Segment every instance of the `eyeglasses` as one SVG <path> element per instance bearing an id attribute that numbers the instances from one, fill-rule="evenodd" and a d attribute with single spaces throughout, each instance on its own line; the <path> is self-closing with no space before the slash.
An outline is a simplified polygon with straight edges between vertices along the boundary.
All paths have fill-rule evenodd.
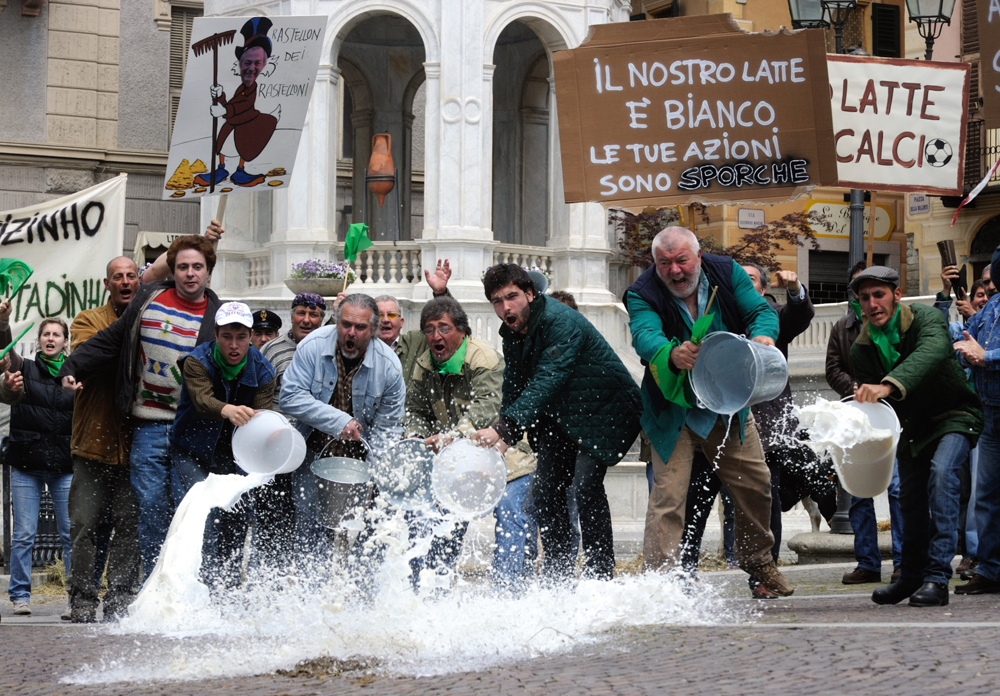
<path id="1" fill-rule="evenodd" d="M 380 312 L 379 314 L 380 318 L 387 318 L 390 320 L 397 320 L 401 315 L 397 312 Z"/>
<path id="2" fill-rule="evenodd" d="M 436 332 L 443 337 L 449 335 L 453 331 L 455 327 L 448 325 L 437 327 L 429 327 L 421 330 L 425 337 L 429 338 L 433 336 L 435 332 Z"/>

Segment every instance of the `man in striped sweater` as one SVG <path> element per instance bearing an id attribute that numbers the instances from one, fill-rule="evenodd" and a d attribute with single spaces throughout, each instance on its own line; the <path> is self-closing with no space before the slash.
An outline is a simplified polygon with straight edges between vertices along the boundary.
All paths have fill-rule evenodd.
<path id="1" fill-rule="evenodd" d="M 167 532 L 175 507 L 171 486 L 173 476 L 169 458 L 169 434 L 180 399 L 182 380 L 177 361 L 199 344 L 214 339 L 214 316 L 221 304 L 219 298 L 206 286 L 217 259 L 211 242 L 204 237 L 191 235 L 177 238 L 168 249 L 166 261 L 173 279 L 143 284 L 121 317 L 77 348 L 64 364 L 60 372 L 64 388 L 70 391 L 82 389 L 85 378 L 111 366 L 116 366 L 115 396 L 118 409 L 130 419 L 133 435 L 130 456 L 130 478 L 139 506 L 139 541 L 144 577 L 151 572 Z"/>

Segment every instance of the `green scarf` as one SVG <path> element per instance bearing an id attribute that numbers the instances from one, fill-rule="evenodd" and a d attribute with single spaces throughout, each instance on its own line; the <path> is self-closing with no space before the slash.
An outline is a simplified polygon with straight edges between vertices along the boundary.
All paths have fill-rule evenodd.
<path id="1" fill-rule="evenodd" d="M 223 375 L 225 381 L 231 381 L 235 379 L 244 368 L 248 359 L 249 351 L 244 357 L 239 364 L 235 365 L 228 364 L 220 352 L 216 342 L 213 348 L 213 359 L 218 368 L 222 371 Z"/>
<path id="2" fill-rule="evenodd" d="M 444 362 L 439 364 L 434 359 L 432 353 L 431 358 L 432 366 L 441 374 L 460 374 L 467 350 L 467 344 L 468 338 L 466 337 L 460 346 L 451 357 Z"/>
<path id="3" fill-rule="evenodd" d="M 54 358 L 50 358 L 40 351 L 36 356 L 39 361 L 47 368 L 52 377 L 56 378 L 66 358 L 65 354 L 61 352 Z"/>
<path id="4" fill-rule="evenodd" d="M 858 320 L 863 320 L 860 304 L 857 300 L 851 300 L 849 303 L 854 311 L 856 316 Z"/>
<path id="5" fill-rule="evenodd" d="M 899 330 L 899 321 L 900 307 L 898 306 L 893 317 L 884 328 L 880 329 L 868 323 L 869 335 L 877 347 L 880 359 L 884 369 L 889 373 L 900 355 L 894 346 L 898 345 L 900 341 Z"/>

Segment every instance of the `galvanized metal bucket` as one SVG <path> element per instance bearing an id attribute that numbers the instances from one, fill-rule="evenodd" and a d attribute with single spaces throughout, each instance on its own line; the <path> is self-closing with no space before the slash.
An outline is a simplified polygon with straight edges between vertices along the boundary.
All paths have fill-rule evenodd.
<path id="1" fill-rule="evenodd" d="M 317 521 L 326 528 L 356 530 L 362 527 L 361 516 L 371 497 L 372 483 L 368 464 L 360 460 L 344 457 L 329 457 L 315 460 L 309 468 L 317 479 Z"/>

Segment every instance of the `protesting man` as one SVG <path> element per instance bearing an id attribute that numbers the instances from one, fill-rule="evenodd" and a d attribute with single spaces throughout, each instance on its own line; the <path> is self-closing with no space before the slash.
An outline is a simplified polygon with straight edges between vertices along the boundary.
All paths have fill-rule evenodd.
<path id="1" fill-rule="evenodd" d="M 139 544 L 145 576 L 151 572 L 167 532 L 175 507 L 171 491 L 171 470 L 169 458 L 169 435 L 181 394 L 182 379 L 177 360 L 198 345 L 214 339 L 214 316 L 222 302 L 207 286 L 217 258 L 212 243 L 204 237 L 190 235 L 176 238 L 167 251 L 167 263 L 174 280 L 146 283 L 140 287 L 120 318 L 91 337 L 68 357 L 59 373 L 64 388 L 74 392 L 85 387 L 82 381 L 106 370 L 115 369 L 115 397 L 117 409 L 132 420 L 132 438 L 130 479 L 139 507 Z"/>
<path id="2" fill-rule="evenodd" d="M 257 410 L 268 409 L 272 406 L 275 381 L 273 368 L 251 344 L 252 315 L 248 306 L 239 302 L 227 302 L 215 313 L 215 340 L 201 344 L 177 361 L 184 378 L 180 402 L 170 436 L 172 464 L 176 470 L 182 494 L 212 473 L 221 475 L 242 473 L 237 467 L 233 454 L 232 440 L 235 427 L 246 425 Z M 202 576 L 212 585 L 230 588 L 240 585 L 243 553 L 250 515 L 246 509 L 213 511 L 204 539 Z"/>
<path id="3" fill-rule="evenodd" d="M 850 352 L 850 362 L 857 387 L 854 398 L 865 403 L 886 399 L 898 415 L 902 430 L 897 454 L 900 480 L 899 502 L 903 520 L 902 561 L 899 580 L 874 591 L 871 599 L 877 604 L 896 604 L 909 597 L 910 606 L 944 606 L 948 604 L 948 583 L 952 573 L 951 563 L 956 551 L 959 502 L 959 468 L 984 427 L 980 400 L 968 385 L 964 371 L 955 356 L 944 319 L 939 310 L 919 304 L 903 305 L 898 273 L 888 267 L 874 266 L 858 273 L 850 285 L 859 302 L 865 323 Z"/>
<path id="4" fill-rule="evenodd" d="M 407 390 L 404 429 L 407 437 L 423 437 L 433 451 L 440 451 L 456 437 L 475 435 L 476 430 L 490 426 L 499 416 L 504 365 L 503 358 L 490 346 L 472 337 L 467 315 L 458 302 L 450 297 L 439 297 L 430 301 L 421 312 L 421 330 L 430 347 L 418 356 Z M 439 572 L 452 569 L 460 554 L 462 541 L 468 525 L 466 521 L 457 524 L 447 537 L 436 536 L 424 565 Z M 497 531 L 498 548 L 515 553 L 516 539 L 505 538 L 511 534 L 506 527 Z M 519 511 L 527 486 L 515 486 L 520 492 L 519 500 L 509 503 Z M 524 555 L 524 533 L 520 537 L 520 555 Z"/>
<path id="5" fill-rule="evenodd" d="M 985 405 L 985 425 L 979 442 L 974 511 L 978 542 L 976 552 L 978 564 L 968 583 L 956 587 L 955 594 L 987 594 L 1000 593 L 1000 489 L 1000 380 L 997 376 L 1000 365 L 1000 353 L 996 350 L 1000 344 L 1000 300 L 995 293 L 983 308 L 968 320 L 963 340 L 955 343 L 953 347 L 961 353 L 963 363 L 972 369 L 976 390 Z M 1000 276 L 1000 246 L 992 256 L 990 275 Z"/>
<path id="6" fill-rule="evenodd" d="M 854 553 L 857 565 L 852 571 L 843 575 L 841 583 L 850 585 L 881 582 L 881 571 L 882 559 L 878 541 L 878 531 L 873 499 L 850 496 L 849 518 L 854 536 Z M 851 348 L 862 329 L 863 320 L 860 305 L 851 293 L 847 314 L 835 323 L 830 332 L 825 363 L 825 374 L 828 385 L 841 397 L 853 396 L 857 388 L 850 362 Z M 901 573 L 903 525 L 899 504 L 899 475 L 897 461 L 887 491 L 891 528 L 893 571 L 889 581 L 895 583 Z M 849 283 L 866 267 L 865 261 L 858 261 L 849 273 Z M 844 490 L 842 495 L 851 495 Z"/>
<path id="7" fill-rule="evenodd" d="M 584 575 L 611 580 L 615 566 L 610 510 L 603 482 L 608 467 L 619 463 L 639 434 L 640 398 L 634 380 L 608 343 L 582 314 L 553 299 L 537 293 L 528 272 L 513 263 L 490 267 L 483 279 L 485 292 L 500 320 L 505 362 L 501 416 L 494 427 L 479 430 L 476 437 L 486 446 L 496 445 L 502 452 L 518 444 L 525 432 L 538 461 L 532 491 L 544 553 L 543 572 L 560 579 L 573 577 L 576 556 L 570 526 L 566 492 L 575 475 L 583 546 L 586 556 Z"/>
<path id="8" fill-rule="evenodd" d="M 298 428 L 306 438 L 308 451 L 305 467 L 321 454 L 365 459 L 365 451 L 358 442 L 363 436 L 369 442 L 376 456 L 386 451 L 401 434 L 404 411 L 405 389 L 398 359 L 389 346 L 378 340 L 373 340 L 379 319 L 377 305 L 372 298 L 362 294 L 351 294 L 344 299 L 336 311 L 336 326 L 326 326 L 312 332 L 298 345 L 282 381 L 279 403 L 285 412 L 296 419 Z M 301 551 L 314 551 L 324 536 L 316 520 L 315 482 L 304 478 L 302 489 L 296 491 L 296 529 Z"/>
<path id="9" fill-rule="evenodd" d="M 652 246 L 654 265 L 628 288 L 624 300 L 629 313 L 634 347 L 647 366 L 642 386 L 642 426 L 652 445 L 654 484 L 648 502 L 644 541 L 644 564 L 647 569 L 669 569 L 679 565 L 686 504 L 695 445 L 701 444 L 709 460 L 716 463 L 718 475 L 735 502 L 736 553 L 741 568 L 773 594 L 786 597 L 795 590 L 776 567 L 772 554 L 774 539 L 770 531 L 771 482 L 757 430 L 748 408 L 740 409 L 735 420 L 696 406 L 685 375 L 697 361 L 700 345 L 691 341 L 693 323 L 706 313 L 712 285 L 716 288 L 710 330 L 745 334 L 763 345 L 773 346 L 779 332 L 776 313 L 758 293 L 746 272 L 730 258 L 702 253 L 696 236 L 684 227 L 668 227 L 655 237 Z"/>

